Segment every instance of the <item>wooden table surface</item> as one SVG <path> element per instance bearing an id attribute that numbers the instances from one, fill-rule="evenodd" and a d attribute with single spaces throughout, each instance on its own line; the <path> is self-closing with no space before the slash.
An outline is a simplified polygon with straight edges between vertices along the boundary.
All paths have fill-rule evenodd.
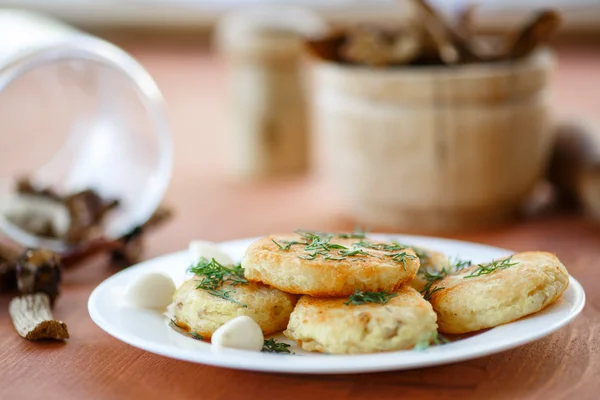
<path id="1" fill-rule="evenodd" d="M 451 365 L 409 371 L 359 375 L 319 376 L 298 376 L 235 371 L 177 361 L 138 350 L 111 337 L 92 323 L 87 311 L 87 299 L 94 287 L 114 272 L 101 258 L 65 273 L 62 292 L 55 309 L 55 316 L 67 322 L 72 337 L 64 343 L 32 343 L 16 335 L 7 312 L 9 296 L 0 296 L 0 399 L 244 399 L 261 398 L 394 399 L 404 397 L 440 399 L 468 398 L 477 399 L 565 398 L 596 399 L 600 396 L 600 225 L 573 214 L 519 222 L 491 230 L 460 233 L 453 237 L 517 250 L 543 250 L 555 252 L 566 264 L 571 274 L 583 284 L 587 294 L 587 304 L 582 314 L 572 324 L 541 340 L 500 354 Z M 155 77 L 168 102 L 175 143 L 175 167 L 167 201 L 176 207 L 176 216 L 171 223 L 149 237 L 146 258 L 185 248 L 190 239 L 225 240 L 303 227 L 319 229 L 337 229 L 349 227 L 339 210 L 342 202 L 331 189 L 311 177 L 256 184 L 233 183 L 225 178 L 225 162 L 227 111 L 224 95 L 225 74 L 223 61 L 193 45 L 175 45 L 132 42 L 121 44 L 139 59 Z M 560 64 L 556 80 L 556 106 L 558 115 L 598 113 L 600 101 L 600 49 L 566 47 L 559 52 Z M 13 156 L 8 149 L 0 149 L 0 170 Z"/>

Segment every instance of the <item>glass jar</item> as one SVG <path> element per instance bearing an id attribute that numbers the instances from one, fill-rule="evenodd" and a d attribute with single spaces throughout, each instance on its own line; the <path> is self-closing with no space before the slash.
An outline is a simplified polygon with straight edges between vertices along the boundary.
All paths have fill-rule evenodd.
<path id="1" fill-rule="evenodd" d="M 59 241 L 34 236 L 12 224 L 5 217 L 5 211 L 14 199 L 16 180 L 27 175 L 33 184 L 51 188 L 60 193 L 70 193 L 91 188 L 104 197 L 120 199 L 120 207 L 106 220 L 104 231 L 108 238 L 117 238 L 149 218 L 162 200 L 170 179 L 172 160 L 172 143 L 161 93 L 151 77 L 137 61 L 116 46 L 44 16 L 22 11 L 0 10 L 0 194 L 2 201 L 0 216 L 0 229 L 19 244 L 34 247 L 47 247 L 61 252 L 66 246 Z"/>

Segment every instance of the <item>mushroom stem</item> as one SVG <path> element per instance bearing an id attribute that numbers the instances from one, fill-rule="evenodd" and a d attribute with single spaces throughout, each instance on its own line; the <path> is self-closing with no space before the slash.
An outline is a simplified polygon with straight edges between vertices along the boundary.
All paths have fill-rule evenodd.
<path id="1" fill-rule="evenodd" d="M 19 335 L 29 340 L 51 339 L 58 340 L 63 340 L 69 338 L 69 333 L 65 323 L 54 319 L 51 312 L 50 297 L 44 293 L 38 293 L 13 298 L 9 305 L 9 311 L 14 325 Z"/>

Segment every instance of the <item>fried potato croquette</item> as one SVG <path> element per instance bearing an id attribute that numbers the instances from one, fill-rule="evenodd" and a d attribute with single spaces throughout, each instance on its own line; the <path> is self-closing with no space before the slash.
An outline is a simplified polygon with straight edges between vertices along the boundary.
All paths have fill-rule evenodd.
<path id="1" fill-rule="evenodd" d="M 220 289 L 228 291 L 231 299 L 235 302 L 212 295 L 208 292 L 197 287 L 202 277 L 195 276 L 183 284 L 175 293 L 173 298 L 175 322 L 181 328 L 197 333 L 206 339 L 211 337 L 215 330 L 228 321 L 238 316 L 246 315 L 256 321 L 266 335 L 282 331 L 286 328 L 291 313 L 298 297 L 264 285 L 255 283 L 232 285 L 228 283 L 222 285 Z"/>
<path id="2" fill-rule="evenodd" d="M 457 334 L 476 331 L 508 323 L 530 314 L 540 311 L 558 299 L 566 289 L 569 283 L 568 271 L 554 254 L 542 252 L 525 252 L 516 254 L 509 258 L 481 266 L 474 265 L 447 276 L 433 285 L 433 293 L 430 300 L 438 316 L 439 330 L 444 333 Z"/>
<path id="3" fill-rule="evenodd" d="M 317 297 L 338 297 L 351 295 L 357 289 L 365 291 L 393 291 L 412 280 L 419 267 L 419 260 L 414 251 L 392 243 L 376 242 L 364 239 L 339 238 L 334 235 L 327 236 L 309 235 L 274 235 L 256 241 L 248 249 L 242 261 L 246 278 L 251 281 L 264 283 L 288 293 L 309 295 Z"/>
<path id="4" fill-rule="evenodd" d="M 418 291 L 422 291 L 427 283 L 427 281 L 424 277 L 426 271 L 433 272 L 439 272 L 450 265 L 450 261 L 446 255 L 440 252 L 413 246 L 410 246 L 416 253 L 420 260 L 420 266 L 414 279 L 410 282 L 410 286 Z"/>
<path id="5" fill-rule="evenodd" d="M 419 293 L 409 286 L 404 286 L 396 292 L 397 296 L 393 297 L 385 304 L 367 303 L 363 305 L 346 305 L 348 298 L 325 299 L 302 296 L 291 316 L 285 335 L 299 344 L 304 350 L 340 354 L 370 353 L 406 349 L 410 349 L 425 338 L 431 337 L 437 333 L 436 315 L 431 306 Z"/>

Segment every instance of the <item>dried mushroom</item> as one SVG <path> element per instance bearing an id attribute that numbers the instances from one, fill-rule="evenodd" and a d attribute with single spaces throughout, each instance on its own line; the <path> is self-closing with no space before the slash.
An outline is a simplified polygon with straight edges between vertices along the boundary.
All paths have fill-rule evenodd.
<path id="1" fill-rule="evenodd" d="M 63 196 L 48 188 L 37 188 L 27 179 L 20 179 L 17 184 L 17 191 L 19 195 L 14 205 L 8 212 L 7 219 L 23 229 L 35 235 L 62 240 L 66 243 L 73 245 L 101 236 L 103 221 L 110 211 L 117 207 L 119 203 L 117 200 L 104 199 L 94 190 L 89 189 Z"/>
<path id="2" fill-rule="evenodd" d="M 528 56 L 541 45 L 546 43 L 561 23 L 559 16 L 555 11 L 544 11 L 538 14 L 521 29 L 512 41 L 505 35 L 497 35 L 486 37 L 476 34 L 474 20 L 476 6 L 465 7 L 459 14 L 454 24 L 448 23 L 441 14 L 425 0 L 412 0 L 417 9 L 417 20 L 400 24 L 391 28 L 384 28 L 380 26 L 358 26 L 339 31 L 327 37 L 314 40 L 310 40 L 306 43 L 309 53 L 319 59 L 336 63 L 362 65 L 377 67 L 387 67 L 401 65 L 449 65 L 519 59 Z"/>
<path id="3" fill-rule="evenodd" d="M 64 199 L 64 203 L 69 213 L 70 219 L 70 224 L 64 240 L 68 243 L 73 244 L 80 243 L 93 237 L 101 235 L 101 224 L 107 213 L 118 206 L 119 202 L 116 200 L 104 200 L 99 194 L 92 190 L 84 190 L 84 191 L 68 196 Z"/>
<path id="4" fill-rule="evenodd" d="M 560 25 L 561 21 L 559 14 L 554 11 L 546 10 L 539 13 L 528 22 L 518 34 L 508 53 L 508 59 L 515 59 L 524 57 L 530 54 L 541 44 L 547 42 Z"/>
<path id="5" fill-rule="evenodd" d="M 5 292 L 19 291 L 19 296 L 12 299 L 9 305 L 9 312 L 16 330 L 21 336 L 30 340 L 47 339 L 54 339 L 61 340 L 69 337 L 68 331 L 64 322 L 53 320 L 51 308 L 59 293 L 59 287 L 61 279 L 62 266 L 59 255 L 48 250 L 42 249 L 18 249 L 0 242 L 0 289 Z"/>
<path id="6" fill-rule="evenodd" d="M 355 63 L 377 66 L 400 64 L 404 64 L 411 61 L 417 56 L 420 49 L 421 41 L 421 32 L 417 29 L 393 30 L 387 30 L 371 25 L 364 25 L 348 31 L 344 45 L 340 49 L 341 54 L 345 59 Z"/>
<path id="7" fill-rule="evenodd" d="M 21 294 L 27 294 L 44 293 L 48 295 L 52 305 L 59 293 L 59 287 L 61 279 L 62 266 L 59 255 L 49 250 L 43 249 L 27 249 L 24 253 L 19 256 L 16 261 L 17 267 L 17 272 L 16 276 L 18 289 Z"/>
<path id="8" fill-rule="evenodd" d="M 16 297 L 9 302 L 9 311 L 15 327 L 20 336 L 30 340 L 52 339 L 57 340 L 63 340 L 69 338 L 69 333 L 65 323 L 54 319 L 51 312 L 50 299 L 44 292 L 31 295 L 27 295 Z"/>

